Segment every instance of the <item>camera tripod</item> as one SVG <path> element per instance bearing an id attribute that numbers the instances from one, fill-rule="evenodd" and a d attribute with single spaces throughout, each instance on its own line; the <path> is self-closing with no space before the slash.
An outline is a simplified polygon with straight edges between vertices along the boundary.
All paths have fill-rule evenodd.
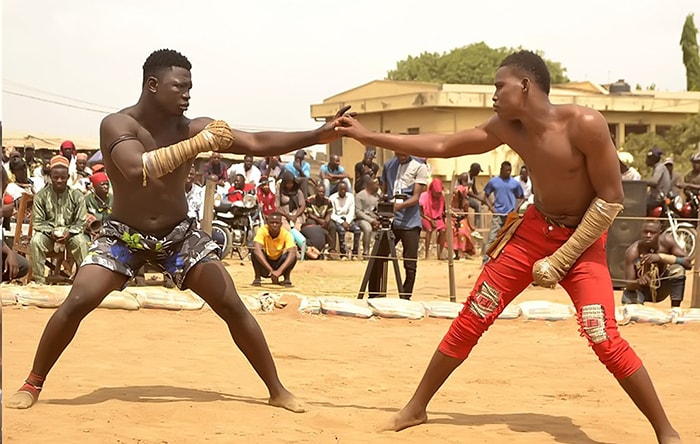
<path id="1" fill-rule="evenodd" d="M 374 239 L 375 239 L 370 258 L 366 268 L 358 295 L 358 299 L 363 299 L 369 285 L 368 298 L 382 297 L 386 297 L 388 278 L 388 261 L 392 261 L 399 295 L 403 293 L 403 287 L 396 250 L 394 234 L 390 227 L 391 221 L 380 219 L 382 224 L 379 230 L 375 234 Z"/>

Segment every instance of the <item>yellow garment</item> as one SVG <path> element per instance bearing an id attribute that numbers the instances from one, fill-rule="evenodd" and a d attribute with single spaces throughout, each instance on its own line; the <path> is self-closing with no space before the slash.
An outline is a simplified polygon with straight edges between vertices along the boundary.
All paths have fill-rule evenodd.
<path id="1" fill-rule="evenodd" d="M 259 228 L 254 239 L 254 242 L 263 245 L 263 249 L 267 257 L 271 260 L 276 260 L 287 250 L 296 246 L 292 235 L 289 231 L 282 227 L 278 236 L 274 238 L 270 235 L 268 226 L 265 225 Z"/>

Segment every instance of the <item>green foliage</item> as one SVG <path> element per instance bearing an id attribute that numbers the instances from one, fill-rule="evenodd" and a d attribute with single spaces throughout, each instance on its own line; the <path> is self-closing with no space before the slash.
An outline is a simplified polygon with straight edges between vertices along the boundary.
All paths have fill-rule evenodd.
<path id="1" fill-rule="evenodd" d="M 686 18 L 682 31 L 680 43 L 683 54 L 683 62 L 686 68 L 687 91 L 700 91 L 700 50 L 698 46 L 697 37 L 698 30 L 694 23 L 694 14 L 689 14 Z"/>
<path id="2" fill-rule="evenodd" d="M 420 81 L 438 83 L 469 84 L 492 84 L 495 72 L 503 59 L 513 52 L 523 49 L 522 47 L 514 48 L 490 48 L 484 41 L 457 48 L 443 54 L 424 52 L 417 57 L 411 56 L 398 62 L 395 69 L 388 72 L 387 79 L 394 80 Z M 565 70 L 560 63 L 544 59 L 549 69 L 552 84 L 565 83 L 569 81 Z M 542 51 L 536 51 L 542 57 Z"/>
<path id="3" fill-rule="evenodd" d="M 674 126 L 662 137 L 654 133 L 628 135 L 625 140 L 624 150 L 634 155 L 634 165 L 643 175 L 648 171 L 645 162 L 647 152 L 655 146 L 659 148 L 664 152 L 663 157 L 672 157 L 674 161 L 674 169 L 683 175 L 691 169 L 690 157 L 700 150 L 700 114 L 697 114 Z"/>

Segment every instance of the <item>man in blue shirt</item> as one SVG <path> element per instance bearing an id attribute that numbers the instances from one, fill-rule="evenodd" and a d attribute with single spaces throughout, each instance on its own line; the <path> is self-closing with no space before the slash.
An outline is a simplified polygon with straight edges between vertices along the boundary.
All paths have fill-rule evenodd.
<path id="1" fill-rule="evenodd" d="M 488 199 L 492 193 L 494 196 L 494 202 L 493 206 L 495 211 L 492 217 L 491 225 L 488 240 L 484 250 L 487 251 L 506 219 L 508 213 L 515 211 L 519 208 L 523 201 L 523 191 L 519 182 L 515 179 L 511 177 L 512 167 L 509 161 L 505 161 L 501 164 L 500 175 L 490 179 L 484 189 L 485 195 Z M 483 263 L 488 262 L 488 255 L 484 255 Z"/>
<path id="2" fill-rule="evenodd" d="M 308 197 L 308 193 L 309 179 L 311 175 L 310 166 L 309 162 L 303 160 L 307 154 L 303 149 L 296 152 L 293 162 L 288 162 L 285 166 L 285 170 L 290 172 L 294 176 L 295 180 L 299 185 L 305 199 Z"/>
<path id="3" fill-rule="evenodd" d="M 340 161 L 339 156 L 335 155 L 331 155 L 328 163 L 321 166 L 320 169 L 320 177 L 325 188 L 326 197 L 330 196 L 338 191 L 338 185 L 342 182 L 346 183 L 348 192 L 352 192 L 352 187 L 350 182 L 348 173 L 345 170 L 339 163 Z"/>
<path id="4" fill-rule="evenodd" d="M 401 201 L 395 201 L 392 228 L 396 242 L 402 242 L 403 251 L 405 278 L 403 285 L 403 292 L 399 298 L 410 300 L 416 276 L 418 250 L 421 227 L 421 220 L 419 204 L 420 194 L 425 191 L 428 180 L 427 166 L 415 158 L 397 151 L 394 158 L 385 163 L 381 177 L 381 181 L 385 196 L 393 196 L 399 194 L 407 195 L 408 199 Z M 370 295 L 376 295 L 373 283 L 379 283 L 379 277 L 374 275 L 380 272 L 379 267 L 375 267 L 369 283 Z M 387 256 L 389 251 L 379 251 L 380 256 Z"/>

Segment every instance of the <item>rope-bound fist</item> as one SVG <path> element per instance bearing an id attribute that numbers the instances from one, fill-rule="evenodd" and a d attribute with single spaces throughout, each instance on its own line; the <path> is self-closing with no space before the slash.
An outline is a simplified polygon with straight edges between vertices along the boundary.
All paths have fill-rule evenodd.
<path id="1" fill-rule="evenodd" d="M 217 151 L 227 148 L 232 144 L 234 137 L 230 127 L 224 120 L 214 120 L 205 127 L 202 131 L 202 133 L 207 140 L 211 145 L 211 151 Z"/>
<path id="2" fill-rule="evenodd" d="M 567 271 L 557 264 L 553 257 L 549 256 L 538 260 L 534 263 L 532 271 L 534 282 L 537 286 L 552 288 L 566 275 Z"/>

